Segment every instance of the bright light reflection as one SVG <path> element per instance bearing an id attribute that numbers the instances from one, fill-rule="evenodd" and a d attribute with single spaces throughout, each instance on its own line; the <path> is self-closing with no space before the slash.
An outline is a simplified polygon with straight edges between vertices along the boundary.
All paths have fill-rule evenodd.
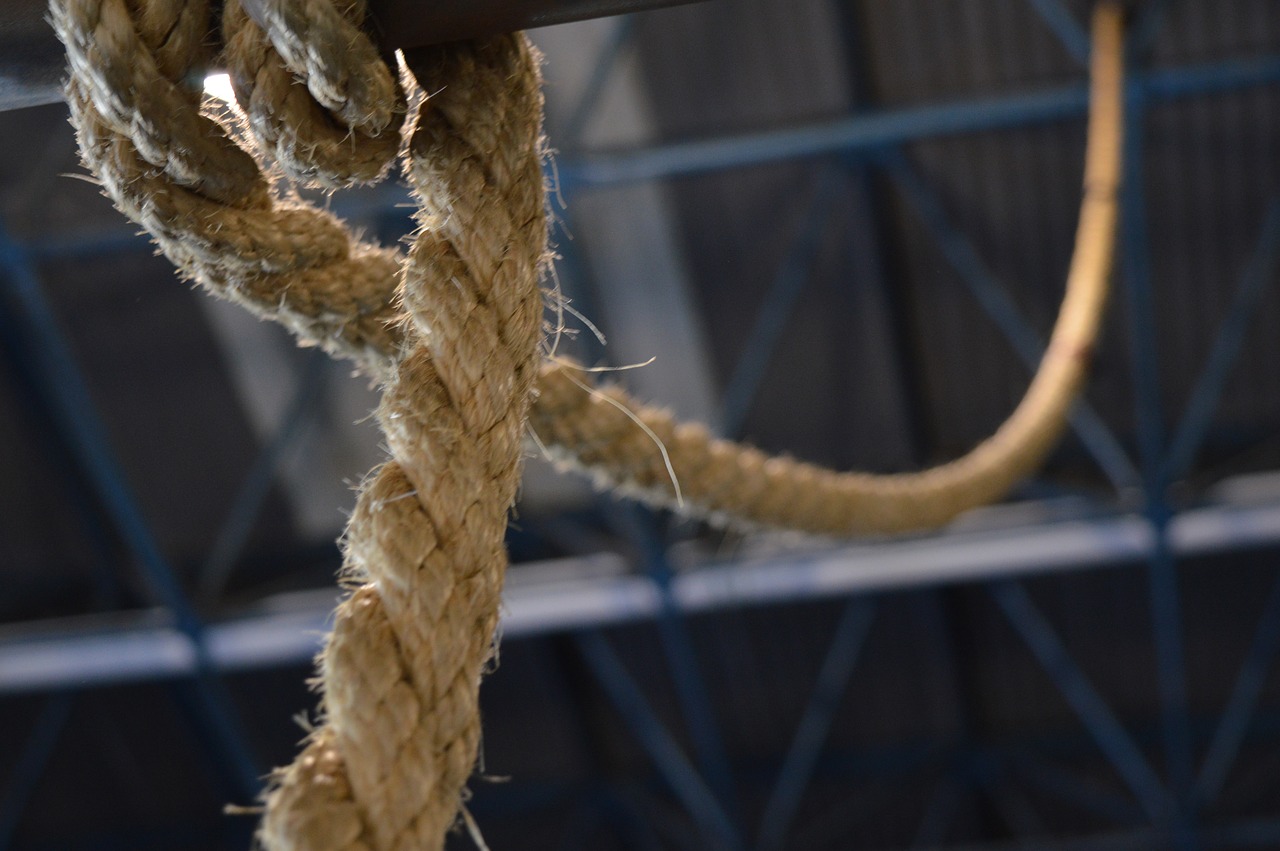
<path id="1" fill-rule="evenodd" d="M 228 74 L 224 73 L 208 75 L 204 81 L 204 91 L 207 95 L 232 105 L 236 103 L 235 97 Z"/>

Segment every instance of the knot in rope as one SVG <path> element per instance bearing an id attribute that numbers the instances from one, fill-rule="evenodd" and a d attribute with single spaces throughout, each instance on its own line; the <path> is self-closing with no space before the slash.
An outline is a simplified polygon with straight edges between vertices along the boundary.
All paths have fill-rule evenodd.
<path id="1" fill-rule="evenodd" d="M 339 10 L 331 0 L 229 0 L 224 7 L 221 30 L 226 43 L 223 53 L 238 103 L 247 115 L 255 137 L 289 177 L 317 187 L 339 188 L 380 179 L 397 156 L 406 108 L 404 91 L 361 28 L 367 7 L 363 0 L 344 1 Z"/>

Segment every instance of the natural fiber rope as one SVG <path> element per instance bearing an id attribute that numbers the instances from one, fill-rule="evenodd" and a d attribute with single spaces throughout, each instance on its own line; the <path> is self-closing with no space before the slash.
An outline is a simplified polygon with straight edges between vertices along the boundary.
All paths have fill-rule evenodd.
<path id="1" fill-rule="evenodd" d="M 671 467 L 683 490 L 687 510 L 729 520 L 742 518 L 761 525 L 833 534 L 891 533 L 939 526 L 966 510 L 995 501 L 1042 463 L 1065 430 L 1071 406 L 1080 392 L 1098 335 L 1111 277 L 1122 167 L 1123 103 L 1123 26 L 1120 5 L 1104 1 L 1096 6 L 1093 23 L 1090 108 L 1083 198 L 1065 295 L 1047 350 L 1022 401 L 995 434 L 955 461 L 922 472 L 894 475 L 840 473 L 713 438 L 701 424 L 680 424 L 663 411 L 635 405 L 616 389 L 584 395 L 580 380 L 561 369 L 544 370 L 539 399 L 531 414 L 531 427 L 563 462 L 595 473 L 603 485 L 622 485 L 654 501 L 672 502 L 674 494 L 666 461 L 654 448 L 655 439 L 666 447 Z M 645 424 L 645 431 L 636 428 L 633 417 Z"/>
<path id="2" fill-rule="evenodd" d="M 404 303 L 414 323 L 409 335 L 415 344 L 386 388 L 378 416 L 395 458 L 363 489 L 348 528 L 346 575 L 360 586 L 340 608 L 322 663 L 327 723 L 270 792 L 261 838 L 268 849 L 437 849 L 458 811 L 461 791 L 474 765 L 479 741 L 478 685 L 497 624 L 503 573 L 506 518 L 518 486 L 525 417 L 536 373 L 541 314 L 538 280 L 546 242 L 541 175 L 541 104 L 534 58 L 522 36 L 509 36 L 476 44 L 416 52 L 409 59 L 419 80 L 450 82 L 423 112 L 413 142 L 411 179 L 420 207 L 421 232 L 412 247 L 404 279 Z M 477 111 L 480 104 L 502 104 L 502 111 Z"/>
<path id="3" fill-rule="evenodd" d="M 623 489 L 656 504 L 675 505 L 674 473 L 684 494 L 684 512 L 723 520 L 833 534 L 897 531 L 936 526 L 970 507 L 994 500 L 1041 462 L 1063 430 L 1071 401 L 1078 393 L 1098 329 L 1110 270 L 1120 163 L 1120 12 L 1105 2 L 1097 11 L 1087 184 L 1065 300 L 1046 359 L 1021 404 L 995 436 L 958 461 L 920 473 L 891 476 L 836 473 L 713 438 L 702 426 L 676 423 L 665 412 L 636 403 L 615 387 L 593 395 L 581 388 L 589 379 L 566 364 L 546 364 L 532 413 L 533 430 L 558 461 L 591 473 L 602 486 Z M 200 189 L 215 178 L 201 171 L 184 185 L 176 174 L 157 174 L 123 133 L 131 122 L 119 122 L 105 140 L 94 116 L 78 121 L 86 159 L 121 208 L 149 229 L 184 272 L 219 294 L 237 300 L 261 316 L 283 322 L 304 340 L 360 362 L 375 375 L 385 375 L 398 356 L 400 342 L 391 293 L 395 253 L 351 240 L 332 217 L 312 208 L 261 201 L 243 211 L 179 187 Z M 75 70 L 71 95 L 73 108 L 84 99 L 82 76 L 94 92 L 109 88 L 112 55 L 101 51 L 83 59 L 76 28 L 64 33 Z M 665 444 L 666 457 L 651 436 L 633 422 L 639 419 Z M 208 142 L 183 138 L 181 148 L 197 151 Z M 127 44 L 117 54 L 126 65 L 136 56 Z M 106 2 L 79 0 L 67 6 L 109 6 Z M 227 3 L 226 17 L 236 17 L 238 2 Z M 161 109 L 145 125 L 163 123 Z M 244 259 L 266 258 L 257 267 Z"/>
<path id="4" fill-rule="evenodd" d="M 270 849 L 438 848 L 457 808 L 477 747 L 476 687 L 493 632 L 503 569 L 502 533 L 516 485 L 525 411 L 534 384 L 540 312 L 537 283 L 546 238 L 539 145 L 541 103 L 533 54 L 518 36 L 438 48 L 411 57 L 412 70 L 431 92 L 408 156 L 422 231 L 404 267 L 404 325 L 390 291 L 401 261 L 396 252 L 357 242 L 332 216 L 281 195 L 215 118 L 199 114 L 199 71 L 210 51 L 209 6 L 202 0 L 53 0 L 53 18 L 70 56 L 68 98 L 85 160 L 118 206 L 146 228 L 186 275 L 334 353 L 354 357 L 388 385 L 379 415 L 396 460 L 376 474 L 362 494 L 348 532 L 348 574 L 357 587 L 343 607 L 323 662 L 327 721 L 271 794 L 262 838 Z M 1086 190 L 1065 302 L 1044 360 L 1023 402 L 996 435 L 956 462 L 911 476 L 839 474 L 721 441 L 611 390 L 587 391 L 571 365 L 543 366 L 532 424 L 557 457 L 658 502 L 672 501 L 675 470 L 691 512 L 823 532 L 890 531 L 938 525 L 966 508 L 997 498 L 1042 460 L 1060 434 L 1096 337 L 1110 269 L 1119 177 L 1121 40 L 1118 8 L 1104 3 L 1097 12 Z M 254 0 L 254 16 L 230 0 L 222 16 L 229 63 L 259 142 L 290 173 L 327 187 L 380 175 L 403 108 L 403 95 L 373 68 L 356 0 Z"/>
<path id="5" fill-rule="evenodd" d="M 257 23 L 239 1 L 225 5 L 221 29 L 226 42 L 224 55 L 237 101 L 246 112 L 255 137 L 289 176 L 331 189 L 381 179 L 398 152 L 406 102 L 401 88 L 359 27 L 365 16 L 364 0 L 349 0 L 340 11 L 329 0 L 255 0 Z"/>

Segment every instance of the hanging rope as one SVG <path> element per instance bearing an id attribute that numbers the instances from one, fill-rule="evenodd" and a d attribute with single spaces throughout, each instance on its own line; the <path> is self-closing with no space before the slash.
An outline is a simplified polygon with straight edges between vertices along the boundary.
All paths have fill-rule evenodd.
<path id="1" fill-rule="evenodd" d="M 438 849 L 457 814 L 479 742 L 477 687 L 491 649 L 505 564 L 502 533 L 517 486 L 525 421 L 560 460 L 595 474 L 602 483 L 669 505 L 682 485 L 685 510 L 709 516 L 823 532 L 890 531 L 938 525 L 968 507 L 997 498 L 1041 461 L 1060 435 L 1095 341 L 1110 269 L 1120 168 L 1121 38 L 1118 8 L 1102 3 L 1096 15 L 1086 192 L 1064 304 L 1045 358 L 1021 405 L 993 437 L 952 464 L 904 477 L 839 474 L 713 438 L 704 429 L 635 403 L 617 389 L 591 390 L 572 365 L 539 363 L 540 271 L 547 257 L 537 56 L 520 35 L 449 45 L 409 53 L 408 68 L 431 97 L 422 105 L 404 163 L 419 209 L 418 234 L 407 256 L 354 239 L 340 221 L 280 190 L 217 117 L 200 112 L 200 76 L 220 44 L 257 146 L 292 178 L 331 188 L 377 178 L 399 148 L 406 96 L 360 28 L 365 8 L 360 0 L 227 0 L 216 28 L 207 0 L 53 0 L 53 19 L 70 57 L 67 96 L 84 159 L 118 207 L 146 228 L 187 277 L 335 354 L 353 358 L 385 385 L 378 416 L 395 459 L 369 478 L 348 527 L 344 575 L 351 588 L 321 660 L 323 721 L 296 762 L 276 776 L 260 838 L 268 849 Z"/>
<path id="2" fill-rule="evenodd" d="M 284 323 L 304 341 L 356 361 L 375 378 L 388 376 L 403 346 L 393 294 L 400 257 L 393 251 L 357 241 L 331 215 L 300 203 L 276 200 L 223 130 L 197 114 L 198 90 L 174 82 L 189 79 L 208 53 L 176 46 L 201 45 L 206 3 L 145 3 L 135 31 L 122 3 L 75 0 L 54 7 L 74 70 L 68 93 L 86 161 L 120 208 L 148 229 L 187 276 L 263 317 Z M 959 460 L 922 473 L 888 476 L 840 474 L 714 438 L 700 425 L 677 423 L 663 411 L 641 405 L 617 389 L 583 390 L 589 379 L 569 364 L 545 364 L 531 416 L 534 433 L 562 464 L 590 473 L 601 484 L 661 505 L 676 505 L 675 477 L 683 491 L 683 512 L 714 519 L 832 534 L 900 531 L 939 525 L 968 508 L 997 499 L 1041 462 L 1065 428 L 1067 410 L 1079 391 L 1098 329 L 1110 271 L 1120 164 L 1121 25 L 1119 8 L 1103 2 L 1096 11 L 1087 185 L 1064 305 L 1044 362 L 1023 401 L 996 435 Z M 333 147 L 313 141 L 336 121 L 309 95 L 307 69 L 288 67 L 238 2 L 228 2 L 223 15 L 230 37 L 227 54 L 241 98 L 264 141 L 291 173 L 330 187 L 363 180 L 384 171 L 394 117 L 375 138 L 380 152 L 347 169 Z M 361 19 L 363 5 L 344 2 L 348 22 Z M 145 44 L 149 32 L 165 38 L 162 44 Z M 332 38 L 345 44 L 351 33 L 342 29 Z M 277 0 L 262 6 L 305 6 Z M 164 139 L 155 140 L 152 128 L 164 128 Z M 290 113 L 283 103 L 305 104 Z M 342 138 L 359 146 L 355 132 Z"/>
<path id="3" fill-rule="evenodd" d="M 1103 1 L 1096 6 L 1092 27 L 1091 85 L 1084 187 L 1075 244 L 1064 299 L 1047 349 L 1023 400 L 994 434 L 958 460 L 920 472 L 892 475 L 837 472 L 714 438 L 702 424 L 678 422 L 661 410 L 637 405 L 616 388 L 586 395 L 579 378 L 560 368 L 544 368 L 539 400 L 531 415 L 531 428 L 563 463 L 594 474 L 601 486 L 619 488 L 652 502 L 673 505 L 675 493 L 665 459 L 655 449 L 655 441 L 664 445 L 683 494 L 685 511 L 728 521 L 744 519 L 761 525 L 840 535 L 901 532 L 940 526 L 966 510 L 996 501 L 1040 465 L 1065 431 L 1071 406 L 1081 391 L 1100 327 L 1112 270 L 1122 168 L 1123 87 L 1123 26 L 1119 5 Z"/>
<path id="4" fill-rule="evenodd" d="M 340 608 L 321 666 L 327 723 L 271 791 L 261 837 L 269 849 L 437 849 L 458 813 L 461 792 L 475 764 L 480 735 L 477 688 L 496 628 L 505 565 L 504 532 L 519 480 L 523 430 L 537 366 L 541 316 L 539 269 L 545 252 L 545 221 L 541 185 L 541 101 L 533 54 L 522 36 L 509 36 L 485 42 L 413 54 L 412 69 L 421 81 L 451 81 L 419 117 L 409 175 L 418 202 L 421 231 L 408 255 L 403 292 L 413 346 L 384 390 L 378 416 L 394 458 L 363 488 L 348 527 L 346 577 L 357 589 Z M 504 106 L 486 118 L 471 117 L 476 102 Z"/>

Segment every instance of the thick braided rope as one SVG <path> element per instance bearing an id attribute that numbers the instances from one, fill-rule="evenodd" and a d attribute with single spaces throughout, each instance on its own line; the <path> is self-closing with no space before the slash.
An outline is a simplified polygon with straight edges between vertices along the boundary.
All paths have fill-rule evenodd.
<path id="1" fill-rule="evenodd" d="M 420 233 L 410 252 L 403 288 L 413 346 L 386 389 L 378 415 L 394 457 L 364 488 L 349 526 L 346 571 L 359 587 L 341 607 L 322 665 L 327 720 L 297 762 L 283 773 L 269 797 L 261 838 L 268 849 L 438 849 L 458 812 L 461 792 L 474 764 L 480 736 L 477 687 L 496 629 L 505 559 L 503 531 L 518 483 L 525 418 L 537 370 L 541 309 L 538 281 L 546 240 L 540 145 L 541 100 L 535 58 L 522 35 L 414 52 L 409 61 L 419 80 L 442 88 L 423 113 L 412 144 L 410 178 L 420 205 Z"/>
<path id="2" fill-rule="evenodd" d="M 52 20 L 68 51 L 70 75 L 66 93 L 84 161 L 119 208 L 147 230 L 183 274 L 262 317 L 282 322 L 304 341 L 359 361 L 375 376 L 385 375 L 398 357 L 401 343 L 392 295 L 400 264 L 399 252 L 356 241 L 336 218 L 311 206 L 278 198 L 251 155 L 235 145 L 227 129 L 200 113 L 202 50 L 174 50 L 176 45 L 202 46 L 210 41 L 209 7 L 205 0 L 151 0 L 126 5 L 125 0 L 53 0 Z M 143 25 L 150 19 L 176 21 L 173 27 Z M 166 134 L 167 145 L 151 151 L 155 137 Z"/>
<path id="3" fill-rule="evenodd" d="M 889 477 L 834 473 L 711 438 L 696 425 L 679 426 L 660 411 L 639 405 L 613 390 L 593 395 L 581 390 L 570 366 L 544 367 L 546 391 L 535 403 L 533 421 L 541 440 L 568 464 L 591 471 L 606 485 L 622 487 L 662 505 L 675 502 L 662 451 L 617 408 L 625 407 L 663 440 L 686 497 L 686 512 L 825 533 L 892 531 L 936 525 L 968 507 L 996 498 L 1041 460 L 1063 429 L 1066 411 L 1079 389 L 1105 297 L 1115 222 L 1115 192 L 1119 177 L 1120 13 L 1109 4 L 1100 4 L 1097 14 L 1087 187 L 1064 306 L 1047 357 L 1022 403 L 997 435 L 957 462 L 923 473 Z M 157 170 L 126 132 L 163 121 L 163 112 L 140 121 L 109 121 L 119 109 L 96 101 L 121 73 L 114 64 L 132 62 L 138 46 L 121 37 L 96 40 L 88 35 L 112 0 L 67 0 L 54 9 L 72 60 L 71 101 L 86 158 L 119 206 L 154 233 L 162 248 L 192 277 L 264 316 L 282 321 L 303 339 L 356 359 L 375 374 L 384 374 L 397 359 L 401 344 L 390 304 L 392 252 L 344 240 L 339 224 L 318 210 L 279 203 L 262 191 L 237 207 L 216 200 L 203 187 L 213 179 L 199 171 L 184 183 L 182 169 Z M 135 92 L 167 82 L 149 77 L 134 83 Z M 183 137 L 187 150 L 200 147 Z M 77 50 L 86 41 L 94 51 Z"/>

